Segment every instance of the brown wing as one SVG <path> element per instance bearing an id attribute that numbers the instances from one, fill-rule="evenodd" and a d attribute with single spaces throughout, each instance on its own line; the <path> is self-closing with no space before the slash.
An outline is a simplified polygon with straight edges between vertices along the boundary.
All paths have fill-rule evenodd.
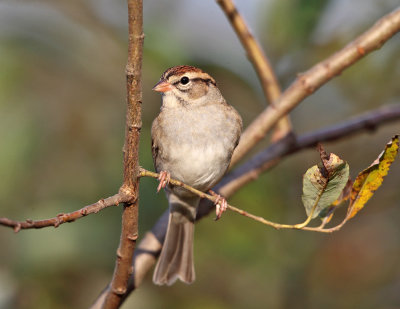
<path id="1" fill-rule="evenodd" d="M 159 148 L 156 144 L 153 138 L 152 141 L 152 146 L 151 144 L 152 151 L 153 163 L 156 171 L 159 172 L 157 168 L 157 160 Z"/>
<path id="2" fill-rule="evenodd" d="M 237 111 L 233 106 L 229 105 L 231 112 L 234 116 L 233 117 L 234 121 L 236 122 L 237 138 L 235 142 L 234 147 L 232 151 L 235 149 L 238 144 L 240 140 L 241 135 L 243 126 L 242 119 L 240 115 Z"/>
<path id="3" fill-rule="evenodd" d="M 159 153 L 160 149 L 158 144 L 157 141 L 159 140 L 160 136 L 159 137 L 160 131 L 159 122 L 158 117 L 156 117 L 152 124 L 151 133 L 152 141 L 151 143 L 153 162 L 156 172 L 160 172 L 159 163 Z"/>

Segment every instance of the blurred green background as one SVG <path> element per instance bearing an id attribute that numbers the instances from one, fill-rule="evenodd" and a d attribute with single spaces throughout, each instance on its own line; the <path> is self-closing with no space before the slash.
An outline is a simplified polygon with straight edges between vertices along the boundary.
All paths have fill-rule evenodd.
<path id="1" fill-rule="evenodd" d="M 2 0 L 0 4 L 0 215 L 16 219 L 40 219 L 75 210 L 117 192 L 122 179 L 122 152 L 125 112 L 125 68 L 127 45 L 127 11 L 125 1 L 95 0 L 47 1 L 22 1 Z M 216 224 L 210 215 L 196 226 L 195 246 L 196 282 L 189 286 L 179 283 L 171 287 L 156 287 L 151 282 L 151 273 L 140 288 L 131 295 L 123 308 L 398 308 L 400 304 L 400 189 L 400 164 L 396 161 L 383 185 L 361 213 L 338 233 L 327 235 L 296 231 L 277 231 L 228 212 Z M 16 235 L 10 228 L 0 227 L 0 308 L 87 308 L 111 279 L 119 239 L 121 208 L 114 207 L 58 228 L 22 231 Z M 215 77 L 226 99 L 240 111 L 246 125 L 266 107 L 257 78 L 226 18 L 214 1 L 163 1 L 149 0 L 144 3 L 143 121 L 139 162 L 146 168 L 153 169 L 150 148 L 150 126 L 160 107 L 160 96 L 150 90 L 166 68 L 180 64 L 191 64 L 201 67 Z M 268 54 L 283 87 L 287 87 L 296 76 L 342 47 L 373 24 L 378 18 L 395 8 L 397 1 L 285 0 L 253 1 L 237 0 L 237 5 Z M 299 134 L 327 126 L 374 108 L 400 102 L 400 43 L 398 34 L 380 50 L 361 61 L 307 99 L 291 113 L 295 131 Z M 301 199 L 302 174 L 319 159 L 317 151 L 309 150 L 292 156 L 235 195 L 230 201 L 234 205 L 277 222 L 300 223 L 305 217 Z M 362 134 L 324 146 L 349 162 L 352 178 L 376 158 L 392 135 L 399 132 L 400 124 L 396 122 L 381 128 L 372 134 Z M 140 232 L 143 236 L 167 206 L 164 194 L 155 194 L 156 182 L 152 179 L 142 179 L 140 187 Z M 258 149 L 268 144 L 267 139 Z"/>

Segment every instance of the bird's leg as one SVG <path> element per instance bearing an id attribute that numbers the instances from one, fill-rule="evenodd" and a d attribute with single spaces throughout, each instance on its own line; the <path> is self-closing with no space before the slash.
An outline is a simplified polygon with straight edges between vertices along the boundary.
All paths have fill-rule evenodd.
<path id="1" fill-rule="evenodd" d="M 211 195 L 216 197 L 216 199 L 214 203 L 216 206 L 216 216 L 215 220 L 216 220 L 220 219 L 222 215 L 227 209 L 227 202 L 225 198 L 211 190 L 209 190 L 209 192 Z"/>
<path id="2" fill-rule="evenodd" d="M 157 192 L 158 192 L 163 188 L 165 188 L 168 184 L 170 180 L 170 173 L 166 171 L 160 171 L 158 179 L 159 180 L 159 184 L 157 188 Z"/>

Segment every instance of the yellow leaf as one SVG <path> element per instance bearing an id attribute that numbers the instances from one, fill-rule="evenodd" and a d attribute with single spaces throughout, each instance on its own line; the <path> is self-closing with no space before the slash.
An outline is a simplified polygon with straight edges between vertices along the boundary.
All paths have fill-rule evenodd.
<path id="1" fill-rule="evenodd" d="M 383 179 L 387 174 L 392 163 L 397 155 L 399 148 L 399 135 L 395 135 L 390 142 L 386 145 L 385 149 L 373 163 L 359 174 L 355 180 L 353 185 L 350 197 L 350 203 L 347 220 L 352 218 L 363 208 L 365 204 L 373 195 L 376 190 L 381 186 Z"/>

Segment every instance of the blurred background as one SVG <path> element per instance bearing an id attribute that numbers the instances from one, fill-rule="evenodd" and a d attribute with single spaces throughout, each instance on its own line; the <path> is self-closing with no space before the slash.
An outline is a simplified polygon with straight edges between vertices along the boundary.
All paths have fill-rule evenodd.
<path id="1" fill-rule="evenodd" d="M 127 12 L 125 0 L 22 1 L 2 0 L 0 4 L 0 216 L 16 219 L 40 219 L 75 210 L 115 193 L 122 180 L 122 153 L 125 113 L 125 66 L 127 54 Z M 217 224 L 211 215 L 197 224 L 195 238 L 196 283 L 189 286 L 179 283 L 171 287 L 157 287 L 151 283 L 151 273 L 142 286 L 130 296 L 123 308 L 347 308 L 400 308 L 400 288 L 400 159 L 393 166 L 383 185 L 360 214 L 339 232 L 329 235 L 297 231 L 277 231 L 228 211 Z M 27 230 L 14 235 L 12 229 L 0 227 L 0 308 L 87 308 L 111 279 L 119 239 L 121 208 L 114 207 L 55 229 Z M 160 107 L 160 96 L 150 90 L 165 69 L 178 64 L 191 64 L 201 67 L 215 77 L 226 99 L 240 111 L 246 125 L 266 107 L 266 103 L 256 76 L 227 20 L 215 1 L 163 1 L 149 0 L 144 3 L 143 121 L 140 150 L 140 164 L 153 170 L 150 148 L 150 126 Z M 283 88 L 287 88 L 296 76 L 341 48 L 398 5 L 398 0 L 282 0 L 254 1 L 236 0 L 237 6 L 270 58 Z M 308 98 L 291 113 L 295 131 L 300 134 L 342 121 L 368 110 L 400 102 L 400 42 L 398 34 L 379 50 L 356 64 Z M 278 223 L 301 223 L 305 217 L 301 199 L 302 176 L 307 169 L 318 162 L 318 152 L 308 149 L 285 159 L 275 168 L 241 190 L 229 201 L 234 205 Z M 400 121 L 380 128 L 371 134 L 365 133 L 324 146 L 348 162 L 353 178 L 376 158 L 393 135 L 399 133 Z M 167 206 L 164 194 L 156 194 L 156 180 L 143 178 L 140 185 L 140 234 L 144 236 Z M 337 212 L 338 221 L 344 215 L 344 210 Z M 258 148 L 268 145 L 268 137 Z"/>

